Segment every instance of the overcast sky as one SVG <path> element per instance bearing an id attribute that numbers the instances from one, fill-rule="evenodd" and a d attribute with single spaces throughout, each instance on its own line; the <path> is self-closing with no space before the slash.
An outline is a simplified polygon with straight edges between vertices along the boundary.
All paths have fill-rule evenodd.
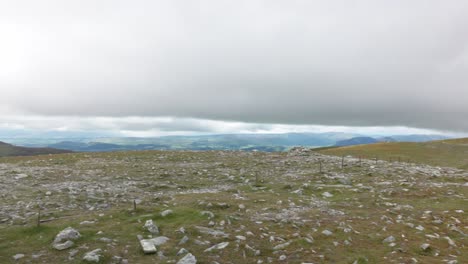
<path id="1" fill-rule="evenodd" d="M 291 0 L 202 1 L 84 0 L 77 1 L 51 0 L 0 1 L 0 128 L 129 131 L 136 135 L 150 135 L 184 132 L 265 132 L 295 130 L 352 130 L 354 126 L 376 129 L 389 129 L 425 132 L 435 130 L 467 133 L 468 127 L 468 1 L 412 0 L 301 1 Z"/>

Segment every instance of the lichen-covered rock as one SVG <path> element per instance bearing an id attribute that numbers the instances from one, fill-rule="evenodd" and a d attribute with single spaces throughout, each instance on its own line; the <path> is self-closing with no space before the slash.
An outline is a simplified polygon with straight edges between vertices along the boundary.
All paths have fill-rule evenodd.
<path id="1" fill-rule="evenodd" d="M 81 237 L 81 234 L 76 230 L 71 227 L 67 227 L 67 228 L 58 233 L 55 238 L 52 245 L 55 249 L 60 250 L 64 250 L 69 248 L 73 246 L 74 244 L 73 240 L 75 240 Z"/>
<path id="2" fill-rule="evenodd" d="M 155 235 L 159 234 L 159 230 L 157 226 L 154 224 L 153 220 L 147 220 L 145 223 L 144 228 L 148 230 L 151 234 Z"/>

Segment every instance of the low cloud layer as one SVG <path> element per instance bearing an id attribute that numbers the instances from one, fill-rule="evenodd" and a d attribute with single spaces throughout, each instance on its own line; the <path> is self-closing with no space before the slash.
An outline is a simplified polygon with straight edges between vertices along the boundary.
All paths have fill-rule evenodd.
<path id="1" fill-rule="evenodd" d="M 48 136 L 66 137 L 70 136 L 83 137 L 97 137 L 101 136 L 118 137 L 122 136 L 129 137 L 150 137 L 176 135 L 230 134 L 237 133 L 287 133 L 291 132 L 300 133 L 313 132 L 317 133 L 324 132 L 338 132 L 368 135 L 379 135 L 384 136 L 406 134 L 437 134 L 441 131 L 403 127 L 358 127 L 336 126 L 306 125 L 270 124 L 260 123 L 231 122 L 201 119 L 162 117 L 153 118 L 149 117 L 119 117 L 115 118 L 103 117 L 65 117 L 57 116 L 53 117 L 35 116 L 4 116 L 0 125 L 0 138 L 24 138 Z M 43 134 L 47 131 L 54 133 Z M 448 135 L 457 136 L 449 133 Z"/>
<path id="2" fill-rule="evenodd" d="M 374 1 L 150 1 L 20 1 L 0 2 L 0 88 L 0 115 L 46 116 L 72 116 L 86 122 L 89 118 L 102 117 L 122 119 L 131 116 L 158 118 L 169 116 L 179 118 L 184 123 L 175 123 L 166 131 L 198 131 L 211 130 L 206 123 L 192 120 L 217 120 L 261 124 L 306 124 L 350 126 L 400 126 L 464 132 L 468 131 L 468 11 L 468 1 Z M 133 131 L 135 124 L 123 122 L 118 129 Z"/>

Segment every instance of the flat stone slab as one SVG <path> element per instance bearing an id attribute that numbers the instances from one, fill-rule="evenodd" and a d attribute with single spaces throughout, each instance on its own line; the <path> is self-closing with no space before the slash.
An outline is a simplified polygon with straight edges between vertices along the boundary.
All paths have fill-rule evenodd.
<path id="1" fill-rule="evenodd" d="M 157 252 L 157 250 L 155 246 L 153 241 L 150 239 L 142 239 L 144 240 L 140 240 L 140 243 L 144 253 L 147 254 L 153 254 Z"/>

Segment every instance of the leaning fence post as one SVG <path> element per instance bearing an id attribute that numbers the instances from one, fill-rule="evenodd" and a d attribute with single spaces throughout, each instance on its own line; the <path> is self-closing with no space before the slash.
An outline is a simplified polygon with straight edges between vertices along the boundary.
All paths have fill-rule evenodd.
<path id="1" fill-rule="evenodd" d="M 39 204 L 38 208 L 38 212 L 37 223 L 37 227 L 40 227 L 41 219 L 41 207 Z"/>
<path id="2" fill-rule="evenodd" d="M 133 206 L 135 212 L 137 208 L 136 199 L 133 200 Z"/>

